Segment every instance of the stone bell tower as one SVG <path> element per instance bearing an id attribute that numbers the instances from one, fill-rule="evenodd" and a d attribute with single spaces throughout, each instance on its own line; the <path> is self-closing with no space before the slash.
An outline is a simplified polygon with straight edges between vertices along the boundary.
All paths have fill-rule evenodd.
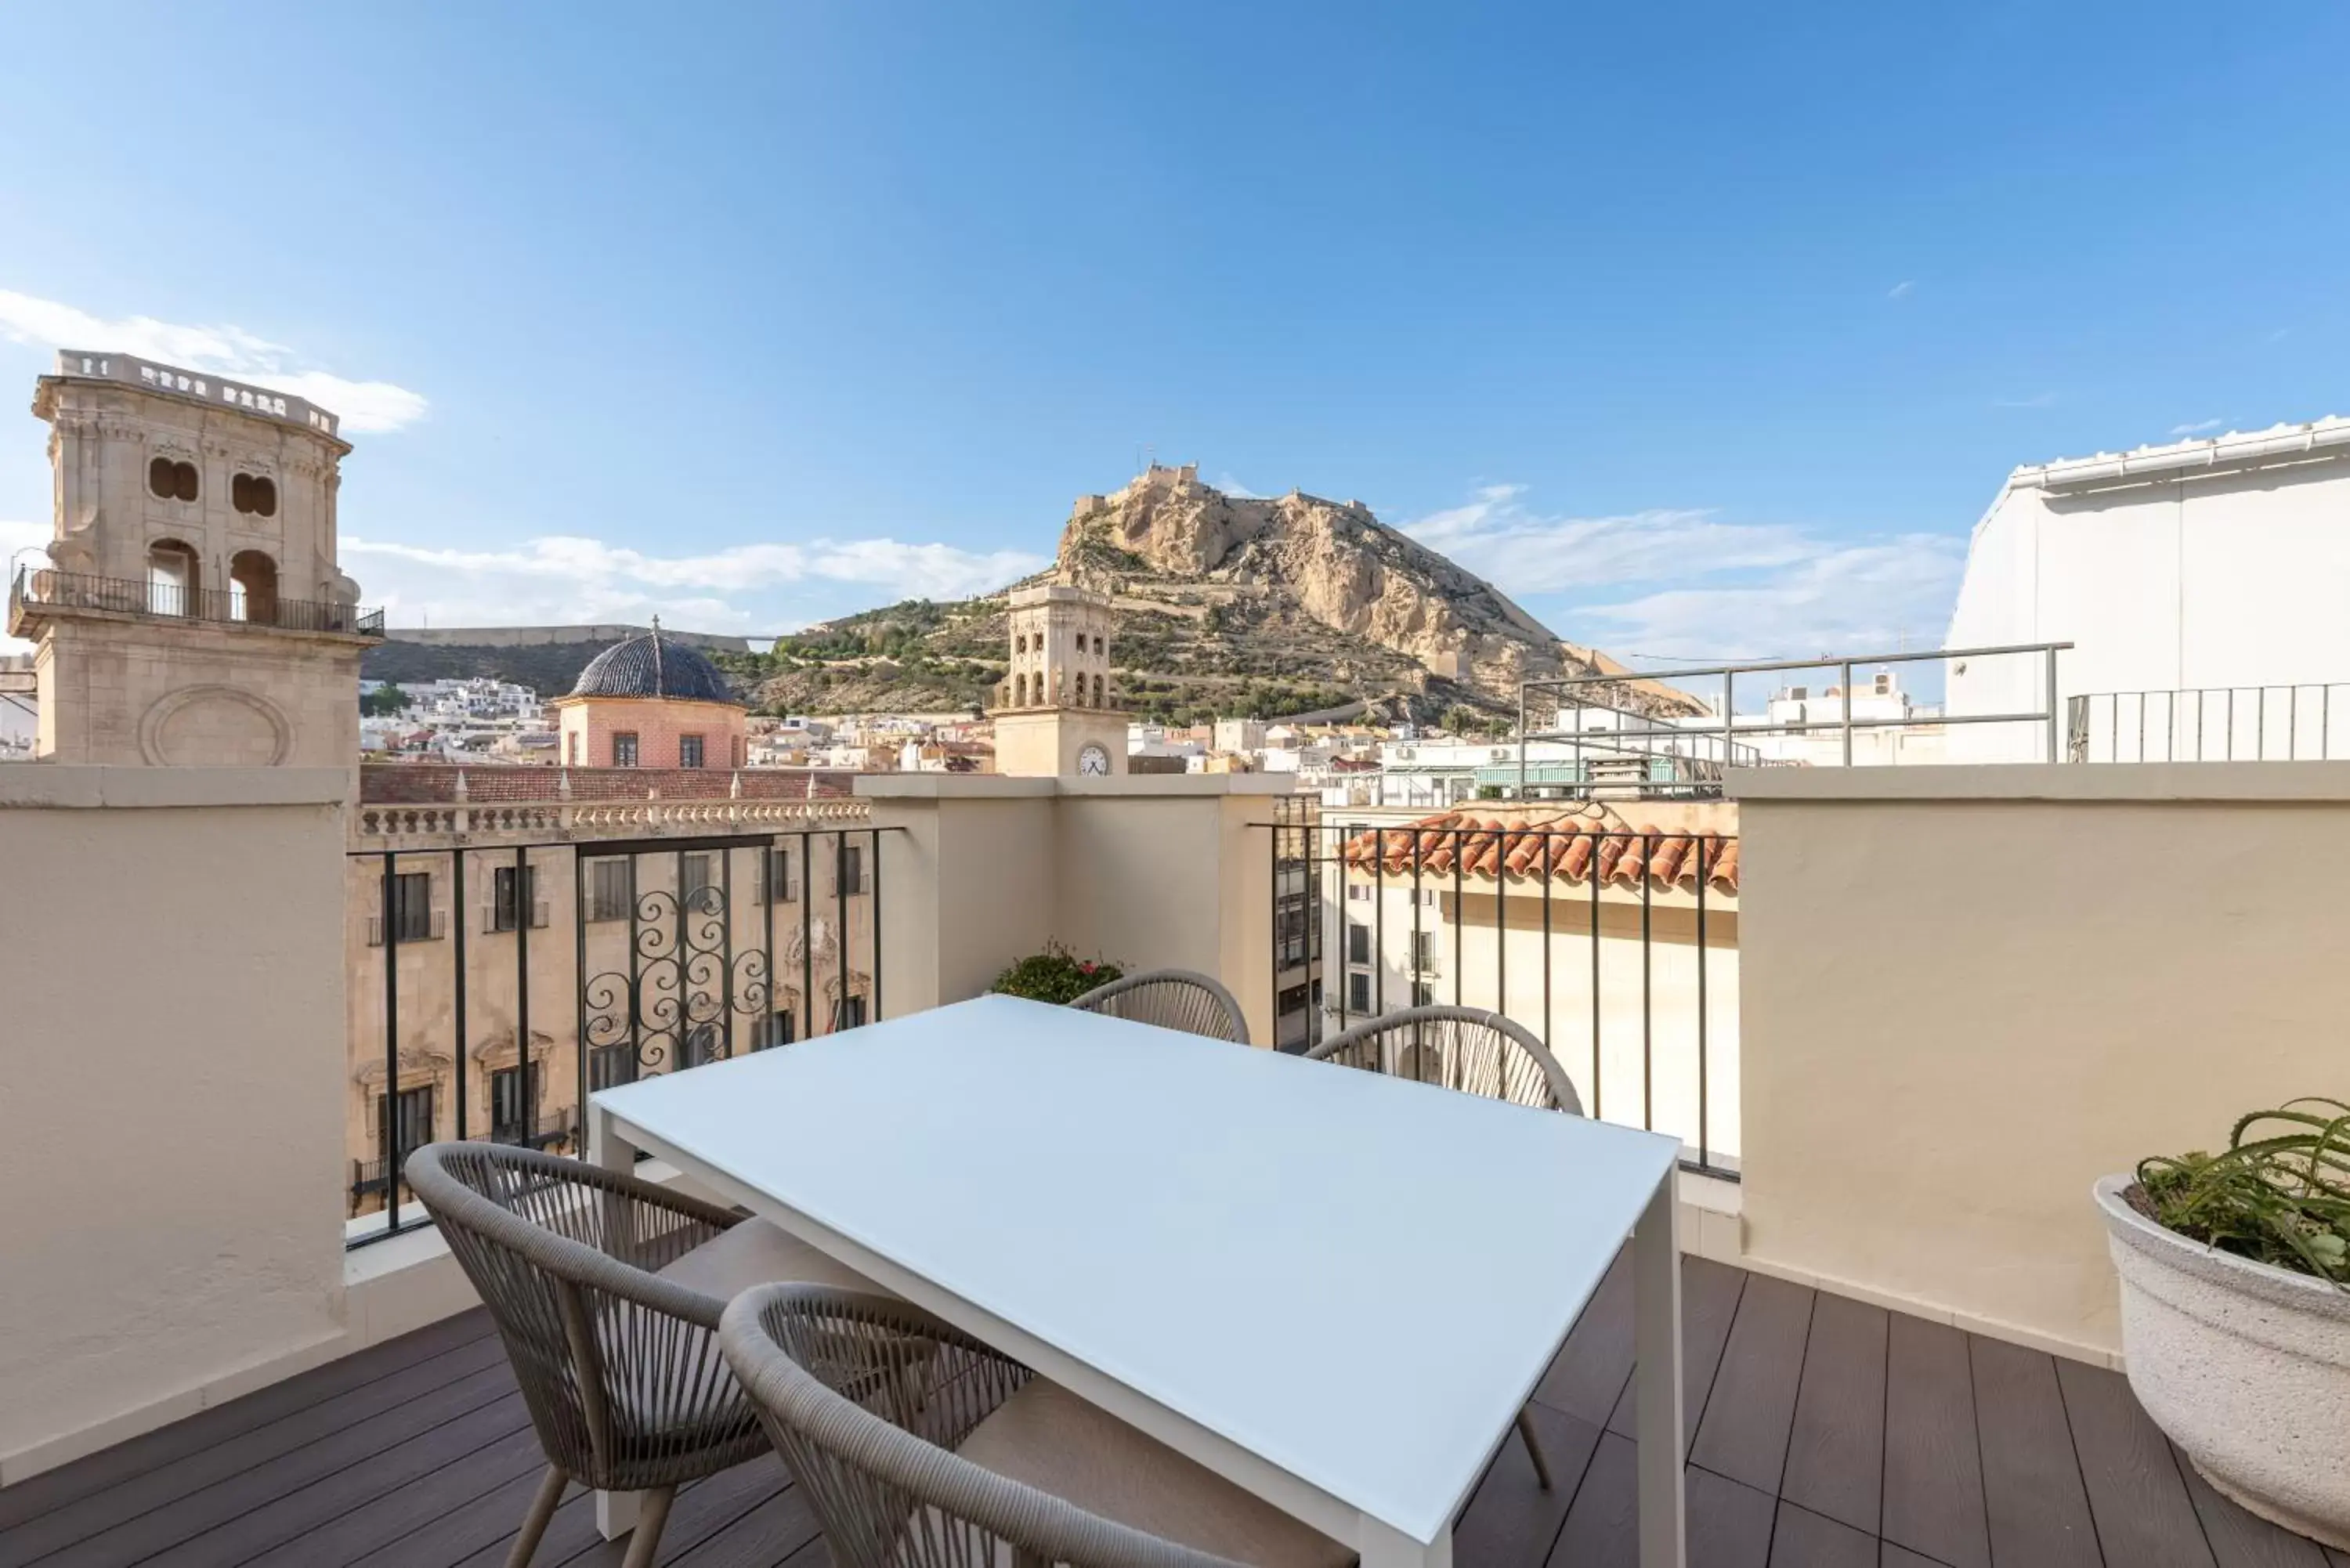
<path id="1" fill-rule="evenodd" d="M 1016 591 L 1010 597 L 1010 675 L 998 688 L 993 718 L 997 773 L 1015 776 L 1104 776 L 1127 773 L 1127 719 L 1110 704 L 1108 638 L 1112 612 L 1107 596 L 1066 585 L 1051 584 Z"/>
<path id="2" fill-rule="evenodd" d="M 32 411 L 52 426 L 53 532 L 46 567 L 34 561 L 11 582 L 9 630 L 32 640 L 39 710 L 36 758 L 99 764 L 353 766 L 357 757 L 357 680 L 360 655 L 382 638 L 382 617 L 357 608 L 357 586 L 336 566 L 338 462 L 352 448 L 338 436 L 337 417 L 296 397 L 114 353 L 66 351 L 37 382 Z"/>

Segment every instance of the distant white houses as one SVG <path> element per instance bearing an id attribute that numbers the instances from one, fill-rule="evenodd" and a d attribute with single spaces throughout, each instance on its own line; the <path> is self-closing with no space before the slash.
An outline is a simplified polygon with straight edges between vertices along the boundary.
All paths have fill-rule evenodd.
<path id="1" fill-rule="evenodd" d="M 2334 419 L 2022 467 L 2012 472 L 1976 527 L 1945 647 L 1962 648 L 2070 640 L 2059 662 L 2060 744 L 2081 760 L 2350 754 L 2350 712 L 2336 713 L 2350 691 L 2350 638 L 2342 607 L 2350 600 L 2350 419 Z M 2045 663 L 2014 656 L 1952 662 L 1946 704 L 1953 716 L 2038 711 L 2044 701 Z M 1948 744 L 1952 761 L 2024 760 L 2043 755 L 2049 737 L 2029 724 L 1954 725 Z"/>

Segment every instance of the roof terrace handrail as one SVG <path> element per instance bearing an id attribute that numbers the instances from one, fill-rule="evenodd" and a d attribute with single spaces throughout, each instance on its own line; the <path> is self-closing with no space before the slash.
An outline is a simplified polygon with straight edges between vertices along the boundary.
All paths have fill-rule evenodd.
<path id="1" fill-rule="evenodd" d="M 2073 649 L 2074 644 L 2069 641 L 2048 642 L 1864 655 L 1832 654 L 1815 658 L 1595 675 L 1531 679 L 1522 684 L 1530 689 L 1593 684 L 1621 684 L 1646 681 L 1671 681 L 1685 678 L 1896 663 L 2033 653 L 2044 654 Z"/>
<path id="2" fill-rule="evenodd" d="M 158 580 L 123 579 L 26 566 L 19 569 L 11 588 L 12 611 L 23 607 L 65 610 L 94 610 L 108 613 L 379 638 L 384 637 L 384 611 L 339 602 L 292 599 L 244 588 L 204 589 Z"/>

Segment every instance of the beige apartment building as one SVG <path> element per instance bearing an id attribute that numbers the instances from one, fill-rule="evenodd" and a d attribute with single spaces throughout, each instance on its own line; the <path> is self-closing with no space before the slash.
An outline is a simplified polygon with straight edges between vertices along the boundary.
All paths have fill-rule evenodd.
<path id="1" fill-rule="evenodd" d="M 687 751 L 685 766 L 460 770 L 391 764 L 365 768 L 348 860 L 344 923 L 349 967 L 346 1111 L 349 1211 L 355 1220 L 388 1207 L 388 1180 L 410 1150 L 440 1137 L 479 1137 L 566 1151 L 577 1149 L 581 1091 L 783 1044 L 867 1022 L 878 1010 L 876 839 L 863 802 L 816 796 L 819 777 L 702 767 L 710 753 Z M 619 641 L 588 666 L 566 704 L 634 726 L 628 734 L 664 734 L 709 722 L 727 688 L 703 655 L 656 628 Z M 540 799 L 514 799 L 517 781 L 536 784 Z M 498 799 L 474 801 L 473 777 Z"/>

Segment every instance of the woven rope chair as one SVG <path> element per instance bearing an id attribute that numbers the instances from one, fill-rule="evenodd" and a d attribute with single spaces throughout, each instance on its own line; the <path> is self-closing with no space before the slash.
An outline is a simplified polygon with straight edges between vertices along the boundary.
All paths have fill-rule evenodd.
<path id="1" fill-rule="evenodd" d="M 1582 1115 L 1578 1094 L 1564 1068 L 1534 1034 L 1500 1013 L 1442 1004 L 1415 1008 L 1375 1017 L 1326 1040 L 1305 1053 L 1307 1059 L 1331 1062 L 1538 1108 Z"/>
<path id="2" fill-rule="evenodd" d="M 410 1156 L 407 1179 L 493 1314 L 549 1464 L 508 1558 L 509 1568 L 527 1565 L 569 1480 L 593 1489 L 649 1493 L 626 1555 L 626 1568 L 651 1563 L 678 1484 L 715 1473 L 767 1451 L 767 1440 L 715 1344 L 724 1300 L 656 1273 L 746 1221 L 733 1212 L 573 1158 L 514 1147 L 466 1142 L 428 1145 Z"/>
<path id="3" fill-rule="evenodd" d="M 1414 1008 L 1374 1018 L 1325 1041 L 1306 1053 L 1306 1058 L 1392 1075 L 1536 1108 L 1583 1114 L 1575 1087 L 1557 1060 L 1533 1033 L 1499 1013 L 1440 1004 Z M 1544 1490 L 1552 1487 L 1552 1473 L 1529 1415 L 1522 1408 L 1516 1425 Z"/>
<path id="4" fill-rule="evenodd" d="M 1155 1513 L 1182 1533 L 1253 1548 L 1245 1562 L 1286 1564 L 1351 1563 L 1354 1554 L 1211 1475 L 1154 1444 L 920 1309 L 900 1301 L 820 1286 L 775 1285 L 747 1290 L 728 1305 L 719 1335 L 723 1355 L 819 1520 L 836 1568 L 1234 1568 L 1238 1560 L 1117 1521 L 1021 1479 L 952 1450 L 1003 1455 L 1006 1446 L 993 1441 L 1008 1422 L 1066 1450 L 1082 1448 L 1103 1427 L 1122 1434 L 1092 1458 L 1121 1510 Z M 1018 1417 L 1081 1410 L 1093 1429 L 1060 1431 Z"/>
<path id="5" fill-rule="evenodd" d="M 1221 982 L 1209 976 L 1188 971 L 1167 969 L 1132 974 L 1097 987 L 1069 1003 L 1078 1009 L 1244 1044 L 1251 1044 L 1247 1025 L 1237 1001 Z"/>

